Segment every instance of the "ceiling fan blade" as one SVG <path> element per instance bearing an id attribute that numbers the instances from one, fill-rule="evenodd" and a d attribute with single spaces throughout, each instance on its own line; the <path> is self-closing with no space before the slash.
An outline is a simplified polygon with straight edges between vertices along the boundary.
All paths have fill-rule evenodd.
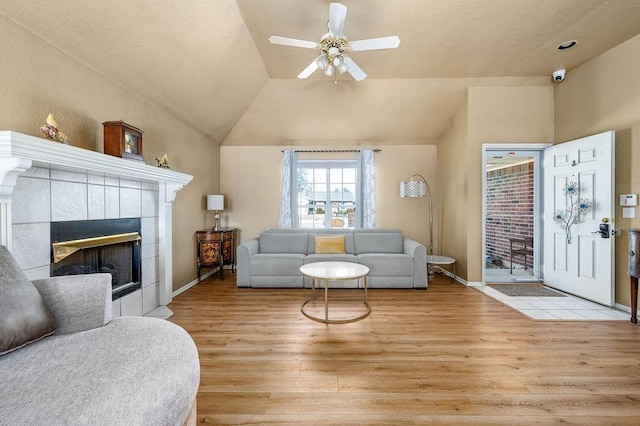
<path id="1" fill-rule="evenodd" d="M 301 72 L 297 77 L 297 78 L 301 79 L 305 79 L 312 75 L 318 68 L 316 60 L 314 58 L 314 61 Z"/>
<path id="2" fill-rule="evenodd" d="M 346 20 L 347 7 L 339 3 L 331 3 L 330 8 L 328 28 L 330 33 L 332 34 L 334 38 L 340 38 L 344 36 L 343 32 L 344 30 L 345 18 Z"/>
<path id="3" fill-rule="evenodd" d="M 400 45 L 400 40 L 398 36 L 391 36 L 389 37 L 385 37 L 369 39 L 361 40 L 354 41 L 350 42 L 351 47 L 351 51 L 361 51 L 372 50 L 389 49 L 396 48 Z"/>
<path id="4" fill-rule="evenodd" d="M 269 39 L 270 43 L 275 44 L 289 46 L 305 48 L 315 49 L 317 44 L 316 42 L 294 39 L 285 37 L 275 36 L 271 36 Z"/>
<path id="5" fill-rule="evenodd" d="M 350 57 L 346 56 L 344 59 L 344 63 L 347 67 L 347 72 L 349 72 L 356 81 L 361 81 L 365 79 L 367 75 Z"/>

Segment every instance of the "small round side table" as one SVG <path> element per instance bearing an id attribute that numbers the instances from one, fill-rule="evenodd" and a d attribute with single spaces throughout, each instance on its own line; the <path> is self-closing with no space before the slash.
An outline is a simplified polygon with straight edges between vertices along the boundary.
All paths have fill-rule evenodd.
<path id="1" fill-rule="evenodd" d="M 452 271 L 453 275 L 452 280 L 455 281 L 456 277 L 456 260 L 453 258 L 445 256 L 431 255 L 427 255 L 427 272 L 429 269 L 429 265 L 452 265 Z M 427 275 L 427 282 L 428 280 L 428 273 Z"/>

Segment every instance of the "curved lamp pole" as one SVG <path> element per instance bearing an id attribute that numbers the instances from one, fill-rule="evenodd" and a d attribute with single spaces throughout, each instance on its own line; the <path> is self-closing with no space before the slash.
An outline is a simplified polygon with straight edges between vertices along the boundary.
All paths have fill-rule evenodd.
<path id="1" fill-rule="evenodd" d="M 424 197 L 428 194 L 429 210 L 429 255 L 433 255 L 433 201 L 429 186 L 425 178 L 419 174 L 413 174 L 410 179 L 410 181 L 402 182 L 400 184 L 400 196 L 404 198 L 405 197 L 413 198 L 420 197 Z M 414 180 L 414 177 L 418 177 L 423 180 L 419 181 Z"/>

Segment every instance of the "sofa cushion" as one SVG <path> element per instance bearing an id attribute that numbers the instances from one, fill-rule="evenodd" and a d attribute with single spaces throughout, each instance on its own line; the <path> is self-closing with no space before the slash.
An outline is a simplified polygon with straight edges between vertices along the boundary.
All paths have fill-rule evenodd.
<path id="1" fill-rule="evenodd" d="M 0 246 L 0 355 L 14 350 L 55 332 L 56 324 L 54 316 L 43 300 L 42 296 L 20 268 L 11 254 L 5 246 Z"/>
<path id="2" fill-rule="evenodd" d="M 306 232 L 296 233 L 278 233 L 264 232 L 260 234 L 259 243 L 259 249 L 260 253 L 290 253 L 307 254 L 307 243 L 308 235 Z"/>
<path id="3" fill-rule="evenodd" d="M 251 276 L 301 276 L 299 269 L 304 263 L 305 255 L 292 253 L 268 254 L 261 253 L 253 256 L 250 261 L 250 270 Z"/>
<path id="4" fill-rule="evenodd" d="M 401 232 L 383 231 L 381 232 L 354 232 L 355 250 L 355 254 L 357 255 L 365 253 L 403 253 L 403 237 Z"/>
<path id="5" fill-rule="evenodd" d="M 251 288 L 303 288 L 304 284 L 303 275 L 293 276 L 261 276 L 255 275 L 251 277 Z"/>
<path id="6" fill-rule="evenodd" d="M 349 262 L 358 263 L 358 260 L 356 256 L 352 254 L 308 254 L 304 259 L 304 264 L 312 263 L 317 262 L 334 261 Z"/>
<path id="7" fill-rule="evenodd" d="M 385 254 L 371 253 L 357 255 L 358 262 L 370 268 L 370 276 L 402 276 L 413 277 L 414 265 L 413 259 L 410 255 L 389 253 Z"/>
<path id="8" fill-rule="evenodd" d="M 112 275 L 108 273 L 91 273 L 93 274 L 68 275 L 45 278 L 32 281 L 56 319 L 56 335 L 74 333 L 100 327 L 112 320 Z"/>
<path id="9" fill-rule="evenodd" d="M 345 235 L 315 235 L 315 254 L 345 254 Z"/>

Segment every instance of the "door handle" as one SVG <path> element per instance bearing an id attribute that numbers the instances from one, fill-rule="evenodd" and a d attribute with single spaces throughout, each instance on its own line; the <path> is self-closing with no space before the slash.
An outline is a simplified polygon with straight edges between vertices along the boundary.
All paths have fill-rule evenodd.
<path id="1" fill-rule="evenodd" d="M 593 234 L 600 234 L 601 236 L 601 238 L 610 238 L 609 235 L 609 224 L 607 223 L 602 223 L 599 225 L 599 229 L 600 230 L 591 232 Z"/>

